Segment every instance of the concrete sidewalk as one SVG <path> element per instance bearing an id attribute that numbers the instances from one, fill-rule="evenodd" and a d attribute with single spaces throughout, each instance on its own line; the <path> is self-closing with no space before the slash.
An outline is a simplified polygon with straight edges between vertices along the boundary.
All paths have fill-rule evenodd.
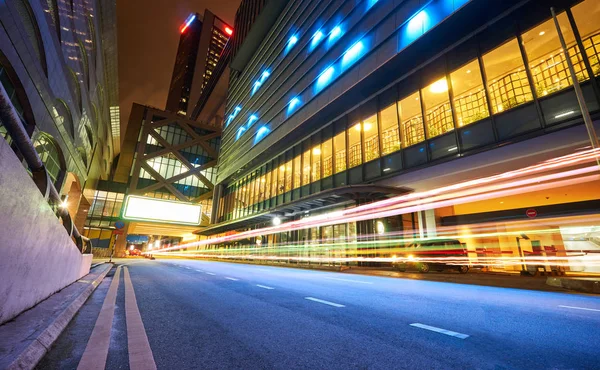
<path id="1" fill-rule="evenodd" d="M 33 369 L 51 346 L 112 267 L 112 264 L 105 263 L 96 267 L 87 275 L 41 302 L 34 307 L 22 313 L 12 320 L 0 326 L 0 369 Z"/>

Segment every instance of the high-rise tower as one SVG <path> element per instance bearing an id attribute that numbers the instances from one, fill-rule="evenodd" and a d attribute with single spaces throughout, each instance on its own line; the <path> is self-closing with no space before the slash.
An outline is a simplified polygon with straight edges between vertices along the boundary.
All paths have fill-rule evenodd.
<path id="1" fill-rule="evenodd" d="M 165 110 L 189 116 L 188 108 L 189 102 L 197 100 L 210 77 L 226 44 L 233 33 L 233 28 L 206 8 L 203 19 L 198 13 L 191 13 L 180 29 L 181 35 Z"/>

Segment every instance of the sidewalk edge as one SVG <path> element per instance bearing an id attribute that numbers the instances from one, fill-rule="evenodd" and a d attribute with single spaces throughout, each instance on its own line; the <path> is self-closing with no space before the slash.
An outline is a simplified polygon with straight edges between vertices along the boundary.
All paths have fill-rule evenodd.
<path id="1" fill-rule="evenodd" d="M 69 306 L 62 311 L 54 321 L 35 338 L 29 346 L 25 348 L 7 368 L 8 370 L 25 369 L 33 369 L 48 351 L 52 345 L 64 330 L 78 311 L 112 268 L 112 263 L 104 272 L 103 272 L 84 290 L 80 294 Z"/>

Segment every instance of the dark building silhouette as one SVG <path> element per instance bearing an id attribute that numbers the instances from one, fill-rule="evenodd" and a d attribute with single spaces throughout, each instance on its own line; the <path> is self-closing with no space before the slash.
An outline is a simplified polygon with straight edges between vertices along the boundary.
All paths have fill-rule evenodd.
<path id="1" fill-rule="evenodd" d="M 189 16 L 181 27 L 181 35 L 165 110 L 188 116 L 188 108 L 190 100 L 197 101 L 202 91 L 208 82 L 218 62 L 224 48 L 233 32 L 233 28 L 227 24 L 221 19 L 206 9 L 202 18 L 199 13 L 193 13 Z"/>

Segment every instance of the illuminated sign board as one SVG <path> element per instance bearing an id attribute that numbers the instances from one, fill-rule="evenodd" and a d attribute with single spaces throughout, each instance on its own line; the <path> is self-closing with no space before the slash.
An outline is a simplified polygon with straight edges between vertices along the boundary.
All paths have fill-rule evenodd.
<path id="1" fill-rule="evenodd" d="M 135 196 L 131 195 L 126 198 L 123 214 L 123 219 L 134 220 L 178 224 L 193 225 L 199 225 L 201 220 L 201 206 L 199 205 L 174 201 L 145 197 Z"/>

